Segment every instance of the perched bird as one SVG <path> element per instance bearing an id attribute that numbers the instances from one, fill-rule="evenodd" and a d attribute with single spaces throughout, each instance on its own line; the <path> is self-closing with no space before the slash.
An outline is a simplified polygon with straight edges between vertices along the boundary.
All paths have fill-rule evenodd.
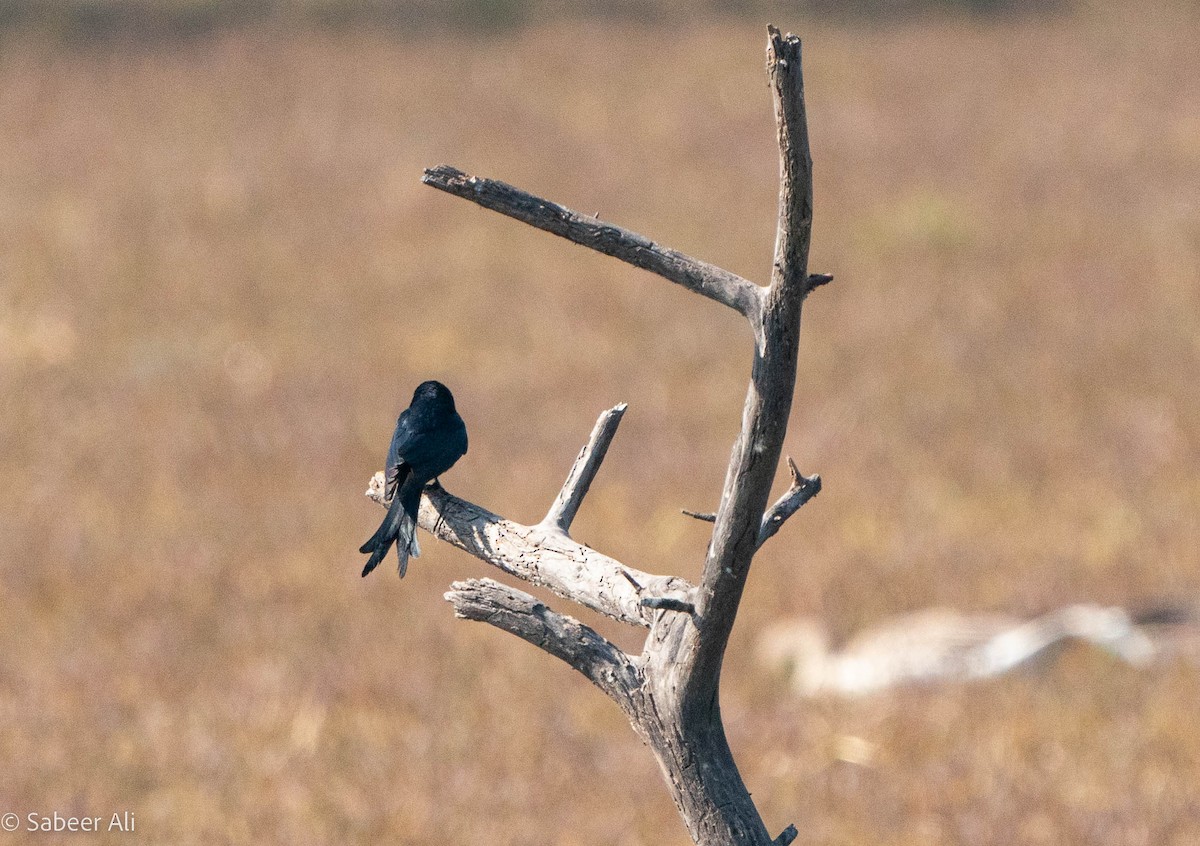
<path id="1" fill-rule="evenodd" d="M 458 413 L 450 390 L 437 381 L 425 381 L 415 390 L 410 406 L 400 414 L 390 445 L 385 466 L 386 491 L 390 496 L 389 508 L 379 528 L 359 551 L 372 554 L 362 572 L 364 577 L 382 561 L 392 543 L 396 543 L 399 577 L 404 578 L 409 556 L 420 555 L 416 537 L 416 524 L 422 489 L 451 467 L 468 449 L 468 440 L 465 424 Z"/>

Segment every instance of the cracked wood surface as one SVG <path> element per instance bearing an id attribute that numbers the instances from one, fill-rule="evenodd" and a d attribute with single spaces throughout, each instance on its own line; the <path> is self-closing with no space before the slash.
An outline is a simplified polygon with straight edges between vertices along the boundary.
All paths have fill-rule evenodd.
<path id="1" fill-rule="evenodd" d="M 753 330 L 754 349 L 741 429 L 733 447 L 717 512 L 698 516 L 715 523 L 699 583 L 638 571 L 569 538 L 569 529 L 625 410 L 622 404 L 602 414 L 545 518 L 535 527 L 517 524 L 435 486 L 424 490 L 418 523 L 423 529 L 508 573 L 622 622 L 650 627 L 641 655 L 631 657 L 582 622 L 555 611 L 531 595 L 486 578 L 456 582 L 446 596 L 458 616 L 487 623 L 514 634 L 574 667 L 614 699 L 652 750 L 689 833 L 700 846 L 786 846 L 798 835 L 791 825 L 772 841 L 736 766 L 724 732 L 719 703 L 719 672 L 755 552 L 821 487 L 819 477 L 803 477 L 789 458 L 792 487 L 768 509 L 768 498 L 778 468 L 794 394 L 802 304 L 807 294 L 833 277 L 806 273 L 812 222 L 812 166 L 805 113 L 800 38 L 768 26 L 767 74 L 772 92 L 778 134 L 780 183 L 777 231 L 770 284 L 763 288 L 723 269 L 659 245 L 638 234 L 533 195 L 505 183 L 473 176 L 445 164 L 425 171 L 424 183 L 649 271 L 742 313 Z M 382 502 L 382 474 L 376 474 L 373 495 Z"/>

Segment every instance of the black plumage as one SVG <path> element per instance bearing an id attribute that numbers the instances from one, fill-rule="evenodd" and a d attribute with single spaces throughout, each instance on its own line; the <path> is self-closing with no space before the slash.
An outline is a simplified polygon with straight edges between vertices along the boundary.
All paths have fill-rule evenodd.
<path id="1" fill-rule="evenodd" d="M 410 406 L 399 415 L 385 464 L 386 490 L 391 499 L 388 511 L 377 531 L 359 550 L 372 555 L 361 573 L 365 577 L 382 561 L 391 545 L 396 543 L 399 577 L 405 576 L 408 558 L 420 554 L 416 538 L 416 522 L 422 489 L 452 466 L 467 451 L 468 442 L 465 424 L 458 413 L 450 390 L 437 381 L 426 381 L 416 388 Z"/>

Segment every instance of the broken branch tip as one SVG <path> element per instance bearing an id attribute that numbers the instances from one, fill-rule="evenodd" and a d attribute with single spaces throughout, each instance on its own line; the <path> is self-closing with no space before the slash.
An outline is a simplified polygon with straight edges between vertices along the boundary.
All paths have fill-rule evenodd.
<path id="1" fill-rule="evenodd" d="M 798 837 L 798 832 L 794 824 L 789 824 L 774 841 L 775 846 L 788 846 Z"/>

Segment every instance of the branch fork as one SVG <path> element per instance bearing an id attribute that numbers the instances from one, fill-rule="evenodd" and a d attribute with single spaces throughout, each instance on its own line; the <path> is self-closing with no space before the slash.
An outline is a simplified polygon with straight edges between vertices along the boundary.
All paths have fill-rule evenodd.
<path id="1" fill-rule="evenodd" d="M 760 547 L 781 528 L 782 524 L 820 491 L 821 481 L 819 475 L 803 476 L 792 459 L 788 456 L 787 461 L 794 482 L 789 490 L 767 510 L 763 517 L 759 532 L 758 545 Z M 682 509 L 682 514 L 706 522 L 715 523 L 717 514 L 708 512 L 698 512 Z"/>
<path id="2" fill-rule="evenodd" d="M 570 209 L 498 181 L 473 176 L 445 164 L 424 171 L 423 183 L 648 271 L 734 310 L 750 323 L 754 352 L 740 433 L 732 449 L 718 509 L 714 514 L 685 513 L 714 524 L 699 583 L 637 570 L 573 540 L 569 531 L 612 441 L 627 406 L 620 404 L 602 413 L 544 518 L 533 527 L 515 523 L 435 486 L 425 489 L 417 522 L 422 528 L 509 574 L 616 620 L 650 629 L 641 654 L 632 657 L 584 623 L 555 611 L 531 594 L 486 578 L 454 582 L 445 596 L 460 618 L 485 622 L 513 634 L 566 662 L 611 697 L 653 751 L 693 841 L 704 846 L 787 846 L 798 834 L 792 825 L 772 840 L 743 782 L 726 740 L 718 706 L 719 670 L 755 552 L 821 488 L 819 476 L 803 476 L 790 458 L 791 486 L 776 502 L 767 504 L 779 463 L 795 386 L 802 304 L 809 293 L 833 277 L 806 271 L 812 221 L 812 168 L 804 103 L 800 38 L 768 27 L 767 68 L 778 133 L 780 185 L 777 230 L 769 285 L 761 286 L 711 264 L 659 245 L 645 236 Z M 380 472 L 367 493 L 383 503 L 383 478 Z"/>

